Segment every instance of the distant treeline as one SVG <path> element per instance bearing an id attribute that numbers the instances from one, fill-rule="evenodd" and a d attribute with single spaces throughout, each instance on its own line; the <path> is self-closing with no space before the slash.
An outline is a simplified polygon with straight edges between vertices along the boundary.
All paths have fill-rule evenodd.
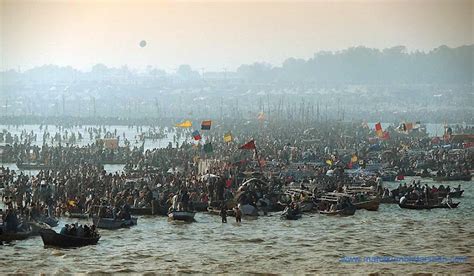
<path id="1" fill-rule="evenodd" d="M 337 52 L 318 52 L 314 57 L 307 60 L 291 58 L 286 60 L 281 67 L 275 67 L 262 63 L 255 63 L 251 65 L 243 65 L 239 67 L 237 73 L 245 79 L 263 81 L 282 80 L 286 81 L 303 82 L 308 81 L 322 83 L 386 84 L 394 83 L 403 84 L 437 83 L 442 84 L 472 84 L 474 77 L 473 69 L 474 59 L 474 45 L 469 45 L 456 48 L 450 48 L 446 46 L 442 46 L 425 53 L 418 51 L 409 53 L 404 45 L 382 50 L 363 47 L 356 47 Z"/>
<path id="2" fill-rule="evenodd" d="M 182 65 L 172 74 L 160 69 L 149 66 L 145 72 L 136 72 L 125 66 L 118 68 L 111 68 L 101 64 L 97 64 L 88 72 L 79 71 L 71 67 L 61 67 L 53 65 L 46 65 L 27 70 L 20 73 L 13 70 L 0 73 L 0 77 L 6 86 L 20 82 L 37 83 L 49 83 L 85 81 L 90 82 L 113 81 L 158 81 L 162 83 L 174 83 L 177 79 L 181 85 L 185 82 L 198 82 L 204 77 L 212 75 L 213 79 L 239 80 L 251 83 L 315 83 L 321 85 L 346 84 L 384 84 L 472 84 L 474 77 L 473 69 L 474 59 L 474 44 L 455 48 L 441 46 L 428 52 L 415 51 L 409 53 L 404 45 L 381 50 L 364 47 L 355 47 L 335 52 L 322 51 L 317 53 L 310 59 L 301 59 L 289 58 L 280 66 L 275 66 L 265 63 L 258 63 L 242 65 L 234 72 L 206 72 L 202 75 L 188 65 Z"/>

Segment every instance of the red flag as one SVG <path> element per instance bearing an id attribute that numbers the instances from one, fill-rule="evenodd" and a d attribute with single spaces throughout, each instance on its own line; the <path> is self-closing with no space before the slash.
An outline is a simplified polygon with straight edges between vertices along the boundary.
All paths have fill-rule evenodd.
<path id="1" fill-rule="evenodd" d="M 200 134 L 197 130 L 193 132 L 192 135 L 195 140 L 201 140 L 201 138 L 202 138 Z"/>
<path id="2" fill-rule="evenodd" d="M 256 149 L 255 143 L 254 140 L 252 140 L 248 142 L 239 148 L 240 149 L 248 149 L 246 150 Z"/>

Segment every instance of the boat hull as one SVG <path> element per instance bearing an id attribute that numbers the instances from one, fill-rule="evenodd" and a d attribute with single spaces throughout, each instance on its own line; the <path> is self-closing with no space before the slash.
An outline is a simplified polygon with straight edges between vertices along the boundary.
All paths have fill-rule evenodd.
<path id="1" fill-rule="evenodd" d="M 137 218 L 133 218 L 129 220 L 116 220 L 112 218 L 102 218 L 94 217 L 93 220 L 93 224 L 98 228 L 110 230 L 113 230 L 123 228 L 127 228 L 132 226 L 137 225 Z"/>
<path id="2" fill-rule="evenodd" d="M 59 247 L 63 248 L 72 247 L 80 247 L 90 245 L 94 245 L 98 243 L 100 236 L 90 238 L 70 236 L 66 235 L 59 234 L 52 230 L 44 230 L 40 232 L 40 234 L 42 239 L 45 246 Z"/>
<path id="3" fill-rule="evenodd" d="M 353 203 L 356 208 L 359 209 L 364 209 L 370 211 L 378 211 L 381 202 L 382 201 L 378 198 L 372 200 L 355 203 Z"/>
<path id="4" fill-rule="evenodd" d="M 172 220 L 185 221 L 189 222 L 194 221 L 195 212 L 187 211 L 173 211 L 168 214 L 169 219 Z"/>
<path id="5" fill-rule="evenodd" d="M 333 211 L 319 211 L 320 214 L 322 214 L 330 216 L 351 216 L 355 214 L 356 210 L 355 206 L 354 208 L 346 208 L 341 210 Z"/>
<path id="6" fill-rule="evenodd" d="M 398 204 L 400 208 L 406 209 L 419 210 L 426 210 L 443 208 L 444 209 L 450 209 L 457 208 L 459 204 L 459 202 L 457 203 L 453 203 L 448 206 L 447 204 L 429 205 L 424 205 L 406 204 Z"/>
<path id="7" fill-rule="evenodd" d="M 0 241 L 6 242 L 10 242 L 16 240 L 23 240 L 27 239 L 33 235 L 33 231 L 30 231 L 26 232 L 8 233 L 4 233 L 0 234 Z"/>

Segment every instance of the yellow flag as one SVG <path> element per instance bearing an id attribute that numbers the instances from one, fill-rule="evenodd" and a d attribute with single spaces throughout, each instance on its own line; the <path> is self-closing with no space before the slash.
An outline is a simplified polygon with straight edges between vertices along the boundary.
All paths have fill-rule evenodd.
<path id="1" fill-rule="evenodd" d="M 330 165 L 331 167 L 333 163 L 332 160 L 326 160 L 326 164 Z"/>
<path id="2" fill-rule="evenodd" d="M 353 155 L 351 159 L 351 162 L 354 163 L 358 161 L 358 157 L 355 155 Z"/>
<path id="3" fill-rule="evenodd" d="M 223 138 L 224 138 L 224 142 L 229 143 L 227 142 L 232 142 L 233 138 L 231 133 L 229 132 L 225 134 Z"/>
<path id="4" fill-rule="evenodd" d="M 177 127 L 186 128 L 192 127 L 192 122 L 188 120 L 187 120 L 179 124 L 174 125 Z"/>

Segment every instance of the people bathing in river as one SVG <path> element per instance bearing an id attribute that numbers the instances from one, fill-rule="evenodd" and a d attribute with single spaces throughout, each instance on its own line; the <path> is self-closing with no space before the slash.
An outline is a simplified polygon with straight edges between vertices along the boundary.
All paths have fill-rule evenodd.
<path id="1" fill-rule="evenodd" d="M 237 205 L 234 210 L 235 212 L 235 216 L 237 224 L 238 223 L 240 223 L 242 218 L 242 212 L 241 210 Z"/>
<path id="2" fill-rule="evenodd" d="M 220 211 L 220 215 L 222 220 L 222 223 L 227 223 L 227 208 L 225 204 L 226 203 L 223 203 Z"/>

